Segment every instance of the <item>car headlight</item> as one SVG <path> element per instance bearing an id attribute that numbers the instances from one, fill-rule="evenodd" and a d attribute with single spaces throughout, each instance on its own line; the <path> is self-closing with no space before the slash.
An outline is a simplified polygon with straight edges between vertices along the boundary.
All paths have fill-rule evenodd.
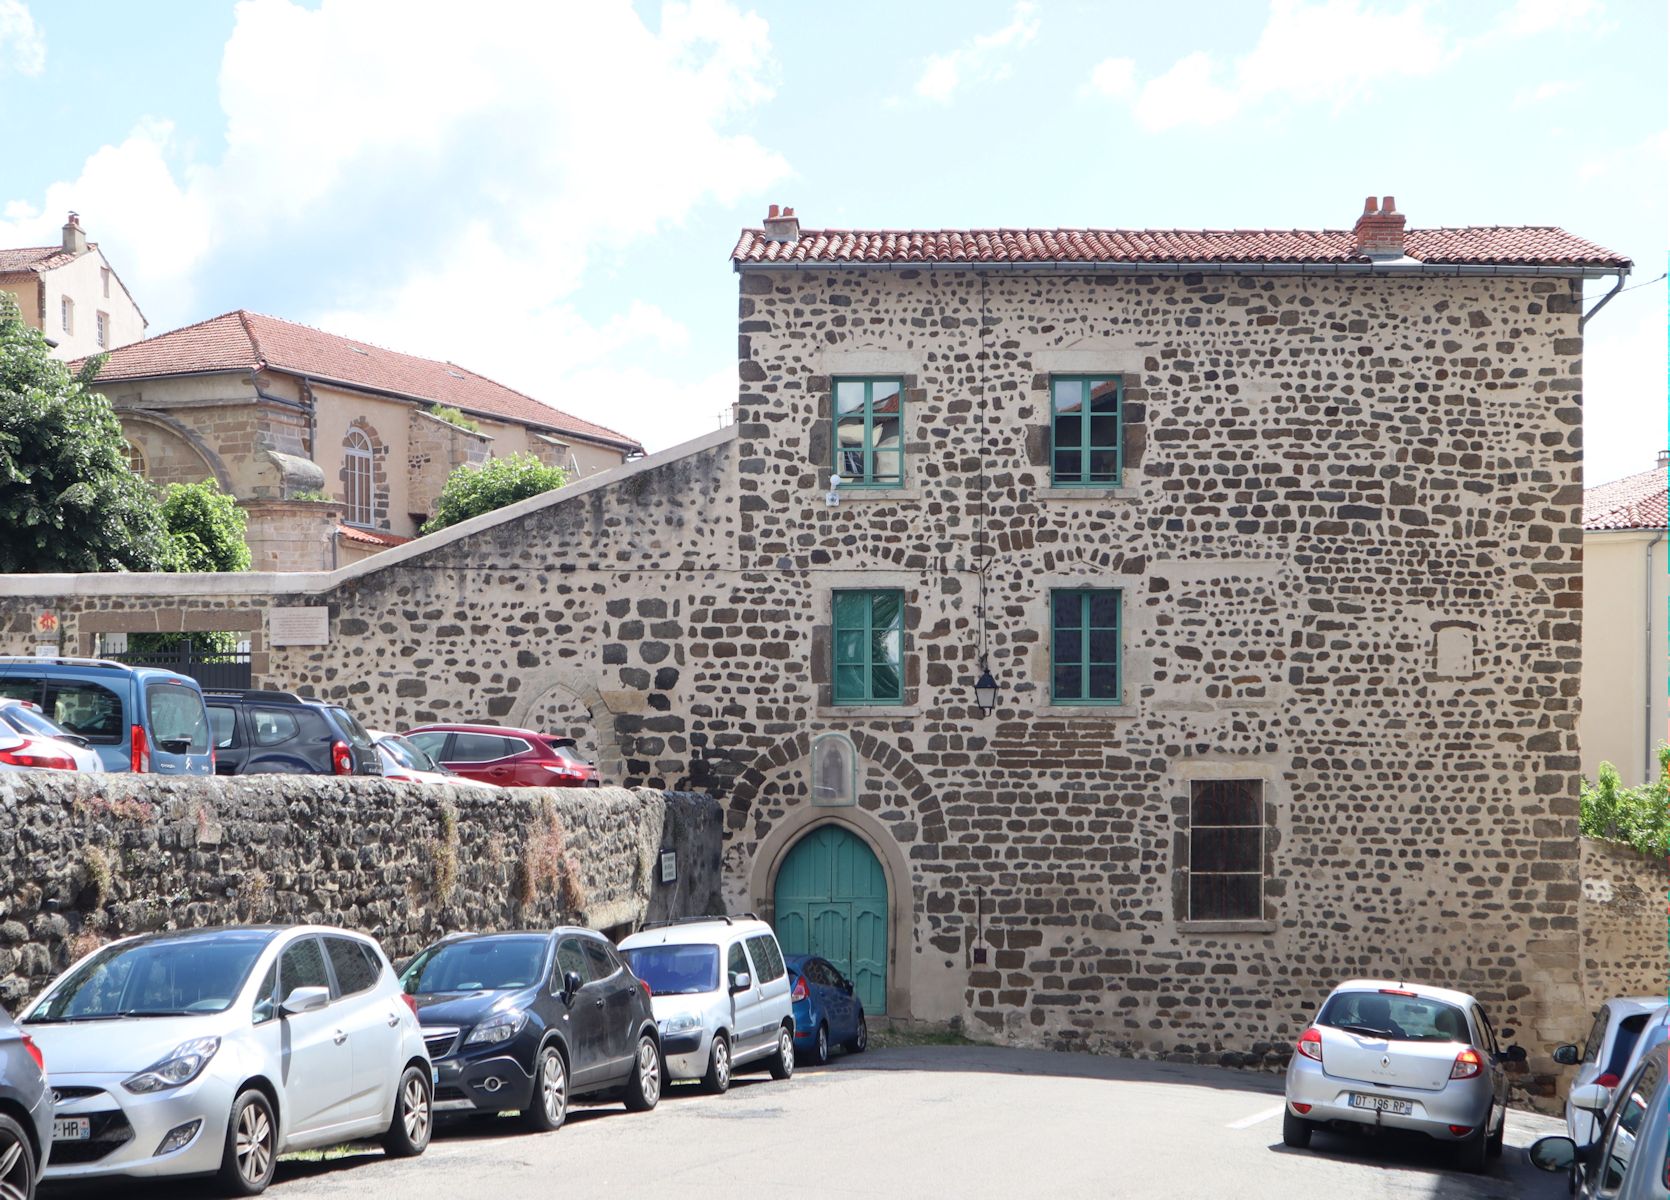
<path id="1" fill-rule="evenodd" d="M 476 1026 L 465 1040 L 465 1045 L 484 1044 L 497 1044 L 511 1039 L 524 1027 L 528 1015 L 520 1009 L 511 1009 L 496 1015 Z"/>
<path id="2" fill-rule="evenodd" d="M 701 1020 L 697 1015 L 689 1013 L 676 1015 L 660 1022 L 660 1030 L 663 1035 L 672 1034 L 697 1028 L 701 1026 Z"/>
<path id="3" fill-rule="evenodd" d="M 220 1047 L 221 1039 L 217 1037 L 204 1037 L 182 1043 L 156 1064 L 124 1081 L 123 1086 L 132 1093 L 148 1094 L 185 1084 L 196 1078 L 204 1069 Z"/>

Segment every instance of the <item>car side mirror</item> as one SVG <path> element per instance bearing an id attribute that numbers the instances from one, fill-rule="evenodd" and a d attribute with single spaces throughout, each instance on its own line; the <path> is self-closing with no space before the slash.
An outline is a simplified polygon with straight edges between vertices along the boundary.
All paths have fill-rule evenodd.
<path id="1" fill-rule="evenodd" d="M 752 983 L 750 975 L 745 972 L 731 973 L 729 989 L 732 994 L 750 989 Z"/>
<path id="2" fill-rule="evenodd" d="M 1579 1064 L 1579 1055 L 1577 1047 L 1573 1044 L 1561 1044 L 1555 1048 L 1552 1054 L 1553 1062 L 1565 1066 L 1574 1066 Z"/>
<path id="3" fill-rule="evenodd" d="M 171 738 L 159 740 L 157 744 L 162 749 L 171 754 L 184 754 L 190 751 L 191 743 L 190 738 Z"/>
<path id="4" fill-rule="evenodd" d="M 1612 1097 L 1611 1090 L 1601 1085 L 1592 1083 L 1571 1089 L 1568 1099 L 1572 1107 L 1586 1111 L 1599 1116 L 1604 1116 L 1611 1102 Z"/>
<path id="5" fill-rule="evenodd" d="M 280 1005 L 279 1012 L 284 1016 L 293 1016 L 322 1009 L 327 1006 L 330 1000 L 329 988 L 314 986 L 312 987 L 298 987 L 292 990 Z"/>
<path id="6" fill-rule="evenodd" d="M 573 997 L 583 987 L 583 981 L 578 972 L 570 970 L 563 974 L 563 989 L 562 994 L 565 1000 Z"/>
<path id="7" fill-rule="evenodd" d="M 1553 1135 L 1538 1139 L 1527 1151 L 1529 1162 L 1539 1170 L 1552 1173 L 1568 1171 L 1579 1158 L 1576 1145 L 1571 1139 L 1563 1136 Z"/>

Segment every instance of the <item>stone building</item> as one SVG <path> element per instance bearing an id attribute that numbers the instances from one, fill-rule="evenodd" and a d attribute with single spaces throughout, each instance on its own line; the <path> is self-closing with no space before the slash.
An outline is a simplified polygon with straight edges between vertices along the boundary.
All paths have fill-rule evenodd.
<path id="1" fill-rule="evenodd" d="M 1660 451 L 1656 468 L 1587 488 L 1584 498 L 1584 640 L 1583 706 L 1580 726 L 1584 775 L 1595 779 L 1602 761 L 1616 765 L 1626 786 L 1651 781 L 1659 775 L 1656 748 L 1667 739 L 1667 695 L 1670 691 L 1670 658 L 1665 621 L 1670 609 L 1670 548 L 1667 542 L 1667 480 L 1670 476 L 1670 452 Z"/>
<path id="2" fill-rule="evenodd" d="M 69 360 L 127 345 L 144 337 L 147 320 L 96 242 L 89 242 L 77 214 L 71 212 L 63 228 L 59 246 L 0 248 L 0 290 L 15 302 L 26 325 L 43 332 L 56 357 Z"/>
<path id="3" fill-rule="evenodd" d="M 112 629 L 250 630 L 261 680 L 341 698 L 381 726 L 466 717 L 589 731 L 606 779 L 711 791 L 727 806 L 726 899 L 774 920 L 790 948 L 823 952 L 852 973 L 873 1014 L 961 1026 L 979 1038 L 1251 1064 L 1279 1062 L 1329 986 L 1350 974 L 1440 980 L 1475 991 L 1520 1035 L 1545 1086 L 1555 1070 L 1546 1049 L 1582 1030 L 1577 820 L 1581 577 L 1581 281 L 1628 271 L 1628 261 L 1556 229 L 1409 230 L 1388 200 L 1346 231 L 810 231 L 778 212 L 741 240 L 737 425 L 324 576 L 0 579 L 0 635 L 13 649 L 35 648 L 48 624 L 76 651 Z M 298 640 L 298 608 L 327 622 Z M 975 686 L 988 671 L 997 695 L 986 712 Z"/>
<path id="4" fill-rule="evenodd" d="M 549 406 L 456 365 L 408 355 L 264 315 L 240 310 L 118 349 L 110 354 L 97 380 L 121 419 L 134 467 L 158 485 L 213 479 L 238 498 L 248 514 L 248 537 L 256 570 L 328 570 L 412 539 L 428 517 L 453 467 L 525 452 L 582 478 L 643 453 L 637 440 Z M 444 408 L 463 414 L 464 424 L 445 419 Z"/>

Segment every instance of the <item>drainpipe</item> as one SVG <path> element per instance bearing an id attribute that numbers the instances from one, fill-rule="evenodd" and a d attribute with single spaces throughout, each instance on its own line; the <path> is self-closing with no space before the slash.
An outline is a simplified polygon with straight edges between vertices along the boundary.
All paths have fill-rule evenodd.
<path id="1" fill-rule="evenodd" d="M 1665 532 L 1661 531 L 1646 545 L 1644 599 L 1645 621 L 1643 663 L 1647 672 L 1644 706 L 1643 728 L 1646 768 L 1645 782 L 1651 786 L 1657 779 L 1654 751 L 1654 738 L 1651 724 L 1655 685 L 1651 675 L 1656 658 L 1653 636 L 1653 568 L 1655 548 L 1665 539 Z"/>

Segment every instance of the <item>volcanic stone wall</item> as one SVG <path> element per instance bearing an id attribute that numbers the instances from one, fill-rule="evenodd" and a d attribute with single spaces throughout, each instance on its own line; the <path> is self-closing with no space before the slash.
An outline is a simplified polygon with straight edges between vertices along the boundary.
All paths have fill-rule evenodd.
<path id="1" fill-rule="evenodd" d="M 1670 988 L 1670 932 L 1666 920 L 1666 902 L 1670 895 L 1670 863 L 1620 844 L 1583 837 L 1581 845 L 1583 984 L 1588 1007 L 1595 1008 L 1609 998 L 1623 996 L 1664 996 Z"/>
<path id="2" fill-rule="evenodd" d="M 14 1010 L 74 958 L 113 938 L 141 931 L 251 922 L 324 923 L 371 932 L 396 961 L 446 932 L 579 924 L 616 931 L 643 921 L 711 911 L 717 897 L 721 824 L 719 808 L 707 797 L 618 788 L 502 791 L 425 787 L 379 780 L 284 776 L 215 779 L 30 773 L 0 775 L 0 1003 Z M 677 851 L 678 880 L 661 884 L 658 856 L 664 847 Z"/>

